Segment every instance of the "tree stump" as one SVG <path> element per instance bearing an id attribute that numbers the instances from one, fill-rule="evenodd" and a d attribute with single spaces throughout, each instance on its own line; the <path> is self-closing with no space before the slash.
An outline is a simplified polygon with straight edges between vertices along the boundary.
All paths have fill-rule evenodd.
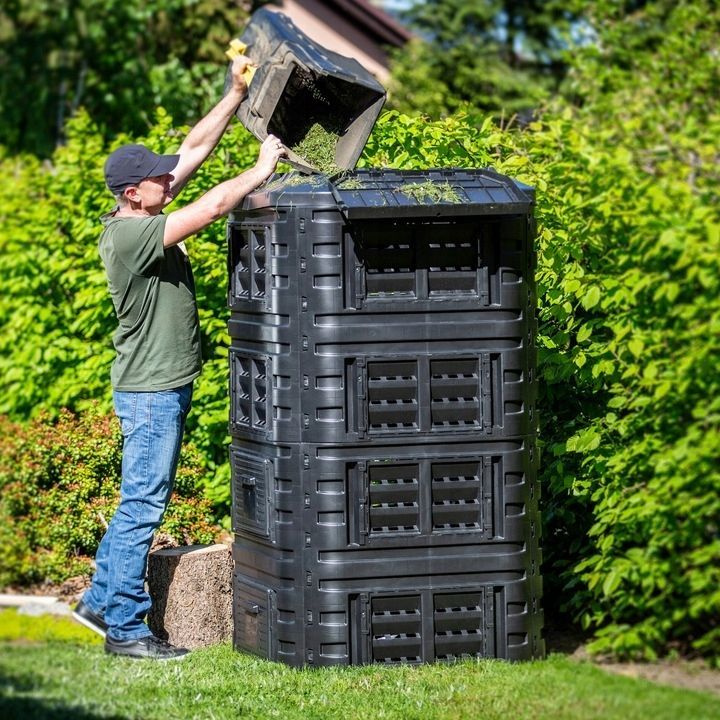
<path id="1" fill-rule="evenodd" d="M 163 549 L 150 553 L 148 565 L 148 583 L 152 604 L 148 617 L 148 625 L 154 634 L 174 645 L 192 649 L 223 642 L 232 636 L 233 625 L 232 614 L 232 563 L 231 550 L 225 545 L 217 544 L 209 546 L 198 545 Z"/>

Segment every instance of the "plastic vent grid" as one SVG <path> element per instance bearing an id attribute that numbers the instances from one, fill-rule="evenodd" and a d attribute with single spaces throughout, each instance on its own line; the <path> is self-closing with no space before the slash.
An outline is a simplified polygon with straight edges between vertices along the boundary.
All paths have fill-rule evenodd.
<path id="1" fill-rule="evenodd" d="M 231 422 L 235 425 L 258 431 L 265 431 L 267 424 L 267 395 L 268 359 L 241 355 L 231 350 L 231 379 L 232 383 L 231 394 Z"/>
<path id="2" fill-rule="evenodd" d="M 432 423 L 434 427 L 464 426 L 481 425 L 480 384 L 480 373 L 479 362 L 476 358 L 464 360 L 436 360 L 430 362 L 431 380 L 431 411 Z"/>
<path id="3" fill-rule="evenodd" d="M 417 265 L 415 248 L 411 244 L 411 239 L 407 231 L 396 228 L 383 228 L 368 238 L 364 245 L 364 257 L 366 293 L 368 297 L 416 296 L 417 287 L 416 272 Z"/>
<path id="4" fill-rule="evenodd" d="M 475 530 L 482 527 L 482 501 L 483 497 L 482 466 L 478 463 L 454 463 L 450 464 L 433 464 L 432 491 L 432 518 L 433 530 L 456 530 L 460 529 Z"/>
<path id="5" fill-rule="evenodd" d="M 479 238 L 471 238 L 466 240 L 432 240 L 428 242 L 426 251 L 428 262 L 428 292 L 430 296 L 443 295 L 478 295 Z M 473 226 L 455 226 L 453 234 L 460 235 L 465 234 Z M 458 232 L 461 228 L 465 232 Z M 448 262 L 449 257 L 453 260 Z"/>
<path id="6" fill-rule="evenodd" d="M 448 660 L 470 657 L 486 656 L 486 639 L 484 629 L 484 593 L 480 592 L 441 594 L 434 594 L 434 633 L 435 659 Z"/>
<path id="7" fill-rule="evenodd" d="M 231 283 L 231 290 L 232 300 L 265 301 L 266 291 L 266 227 L 255 228 L 231 229 L 230 243 Z"/>
<path id="8" fill-rule="evenodd" d="M 424 223 L 401 227 L 373 226 L 363 231 L 361 241 L 356 247 L 358 262 L 364 268 L 365 282 L 365 295 L 369 301 L 399 297 L 423 299 L 438 296 L 478 296 L 480 286 L 480 225 L 466 223 Z"/>
<path id="9" fill-rule="evenodd" d="M 369 473 L 370 532 L 374 534 L 419 532 L 419 508 L 418 497 L 419 487 L 418 472 L 419 468 L 417 464 L 370 466 Z"/>
<path id="10" fill-rule="evenodd" d="M 418 363 L 415 359 L 405 361 L 387 361 L 369 362 L 367 366 L 368 384 L 368 425 L 371 430 L 404 429 L 418 429 Z"/>
<path id="11" fill-rule="evenodd" d="M 422 642 L 421 634 L 422 624 L 420 595 L 394 597 L 376 597 L 371 600 L 372 661 L 389 664 L 405 662 L 421 662 Z"/>

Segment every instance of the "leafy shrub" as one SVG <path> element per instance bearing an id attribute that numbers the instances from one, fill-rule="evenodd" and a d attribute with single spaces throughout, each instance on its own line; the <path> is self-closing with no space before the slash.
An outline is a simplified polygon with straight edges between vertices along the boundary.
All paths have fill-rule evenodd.
<path id="1" fill-rule="evenodd" d="M 122 440 L 117 419 L 94 408 L 78 416 L 63 410 L 55 423 L 43 414 L 28 425 L 12 422 L 5 417 L 0 418 L 0 541 L 4 550 L 0 557 L 0 586 L 45 580 L 58 581 L 91 571 L 91 559 L 119 500 L 120 469 Z M 187 446 L 183 449 L 174 495 L 160 531 L 169 534 L 180 543 L 211 542 L 218 529 L 211 523 L 210 502 L 197 497 L 202 474 L 197 451 Z"/>

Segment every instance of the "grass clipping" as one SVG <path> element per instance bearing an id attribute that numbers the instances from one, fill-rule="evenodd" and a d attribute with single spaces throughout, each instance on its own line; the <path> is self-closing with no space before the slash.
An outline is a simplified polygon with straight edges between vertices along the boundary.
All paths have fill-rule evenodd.
<path id="1" fill-rule="evenodd" d="M 428 199 L 431 203 L 447 202 L 452 203 L 459 203 L 463 201 L 456 191 L 447 181 L 443 182 L 434 182 L 429 180 L 421 183 L 409 183 L 396 188 L 396 192 L 400 192 L 419 203 Z"/>
<path id="2" fill-rule="evenodd" d="M 298 144 L 290 148 L 293 152 L 313 166 L 321 173 L 327 175 L 335 175 L 343 170 L 335 164 L 335 153 L 339 135 L 328 130 L 318 123 L 314 123 L 309 129 L 306 135 Z"/>

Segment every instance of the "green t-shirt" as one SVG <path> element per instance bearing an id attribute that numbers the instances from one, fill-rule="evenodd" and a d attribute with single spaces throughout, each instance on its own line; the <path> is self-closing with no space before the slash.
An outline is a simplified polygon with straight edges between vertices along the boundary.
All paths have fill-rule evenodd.
<path id="1" fill-rule="evenodd" d="M 171 389 L 188 383 L 200 374 L 201 362 L 199 323 L 195 297 L 195 286 L 188 257 L 180 245 L 164 249 L 163 240 L 166 215 L 147 217 L 107 217 L 99 243 L 99 251 L 107 273 L 109 287 L 119 324 L 113 340 L 117 355 L 111 371 L 112 388 L 122 391 L 153 391 Z"/>

